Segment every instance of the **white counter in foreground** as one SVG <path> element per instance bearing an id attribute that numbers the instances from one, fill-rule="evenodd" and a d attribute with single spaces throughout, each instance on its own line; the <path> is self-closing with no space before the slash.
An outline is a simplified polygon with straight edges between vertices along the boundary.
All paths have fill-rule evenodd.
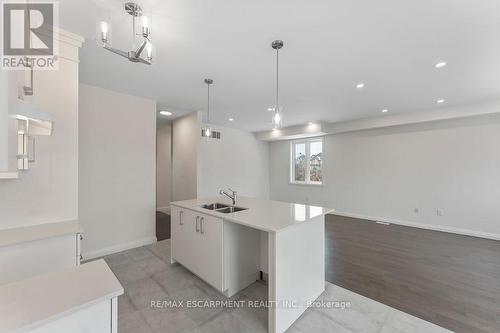
<path id="1" fill-rule="evenodd" d="M 205 209 L 201 207 L 204 204 L 217 203 L 232 205 L 231 201 L 224 197 L 213 197 L 172 202 L 171 205 L 186 208 L 204 214 L 224 219 L 224 220 L 236 223 L 267 232 L 279 232 L 294 225 L 310 222 L 316 218 L 327 214 L 333 211 L 333 209 L 309 205 L 283 202 L 254 198 L 244 197 L 237 197 L 236 206 L 246 208 L 246 210 L 227 214 Z"/>
<path id="2" fill-rule="evenodd" d="M 0 286 L 0 333 L 27 332 L 91 332 L 96 333 L 109 332 L 114 323 L 116 329 L 116 318 L 112 318 L 113 303 L 116 311 L 116 298 L 124 292 L 123 288 L 103 259 L 61 271 L 50 273 L 11 283 Z"/>

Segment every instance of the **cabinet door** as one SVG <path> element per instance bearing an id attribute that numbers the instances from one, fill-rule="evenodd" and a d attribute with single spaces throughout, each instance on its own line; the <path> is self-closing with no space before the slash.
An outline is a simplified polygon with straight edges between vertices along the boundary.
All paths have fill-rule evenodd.
<path id="1" fill-rule="evenodd" d="M 195 213 L 189 210 L 173 206 L 172 211 L 171 238 L 172 250 L 172 258 L 180 263 L 187 268 L 193 270 L 195 263 L 195 257 L 194 248 L 196 244 L 195 234 L 196 222 L 195 224 L 196 217 Z"/>
<path id="2" fill-rule="evenodd" d="M 184 214 L 183 210 L 177 207 L 172 206 L 171 211 L 171 255 L 172 259 L 178 261 L 182 261 L 183 247 L 184 239 L 183 241 L 184 235 L 184 230 L 183 226 L 184 222 Z"/>
<path id="3" fill-rule="evenodd" d="M 83 333 L 87 332 L 98 333 L 111 333 L 114 327 L 113 324 L 112 309 L 111 300 L 106 300 L 99 303 L 87 306 L 65 315 L 60 316 L 53 320 L 49 320 L 37 327 L 27 332 L 32 333 L 61 333 L 74 332 Z"/>
<path id="4" fill-rule="evenodd" d="M 200 242 L 197 244 L 198 250 L 200 256 L 198 261 L 200 276 L 203 279 L 208 283 L 220 291 L 223 291 L 223 223 L 222 219 L 200 214 L 200 227 L 199 238 Z"/>

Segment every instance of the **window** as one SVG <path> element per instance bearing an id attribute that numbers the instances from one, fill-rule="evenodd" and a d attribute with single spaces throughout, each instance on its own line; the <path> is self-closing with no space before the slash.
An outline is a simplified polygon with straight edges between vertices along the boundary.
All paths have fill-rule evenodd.
<path id="1" fill-rule="evenodd" d="M 318 185 L 322 184 L 322 163 L 323 139 L 308 139 L 310 140 L 293 141 L 291 144 L 291 183 L 304 184 L 309 184 Z"/>

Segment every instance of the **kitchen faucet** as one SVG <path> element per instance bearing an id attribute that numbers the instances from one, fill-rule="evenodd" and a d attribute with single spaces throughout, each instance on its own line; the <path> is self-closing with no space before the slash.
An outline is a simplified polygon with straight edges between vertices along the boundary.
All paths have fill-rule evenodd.
<path id="1" fill-rule="evenodd" d="M 231 199 L 232 201 L 233 207 L 236 203 L 236 200 L 237 192 L 229 188 L 228 190 L 232 192 L 232 195 L 229 194 L 225 191 L 221 189 L 219 192 L 220 195 L 224 195 Z"/>

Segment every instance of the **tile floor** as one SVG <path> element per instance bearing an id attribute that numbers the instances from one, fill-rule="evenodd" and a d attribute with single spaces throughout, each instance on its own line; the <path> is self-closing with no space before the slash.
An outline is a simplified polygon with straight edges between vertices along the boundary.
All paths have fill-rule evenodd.
<path id="1" fill-rule="evenodd" d="M 225 332 L 262 333 L 267 332 L 267 310 L 263 308 L 246 307 L 232 308 L 167 308 L 163 309 L 150 307 L 151 300 L 224 300 L 224 297 L 200 279 L 178 264 L 170 265 L 170 240 L 165 240 L 146 247 L 140 247 L 108 256 L 104 258 L 124 287 L 126 293 L 119 298 L 118 320 L 119 324 L 119 333 L 174 333 L 183 332 L 196 333 Z M 309 308 L 287 332 L 292 333 L 320 333 L 327 332 L 350 333 L 356 332 L 371 333 L 444 333 L 449 331 L 327 282 L 326 289 L 317 301 L 325 301 L 329 300 L 349 302 L 351 306 L 343 308 Z M 267 286 L 260 282 L 256 282 L 233 297 L 233 300 L 248 302 L 267 299 Z"/>

